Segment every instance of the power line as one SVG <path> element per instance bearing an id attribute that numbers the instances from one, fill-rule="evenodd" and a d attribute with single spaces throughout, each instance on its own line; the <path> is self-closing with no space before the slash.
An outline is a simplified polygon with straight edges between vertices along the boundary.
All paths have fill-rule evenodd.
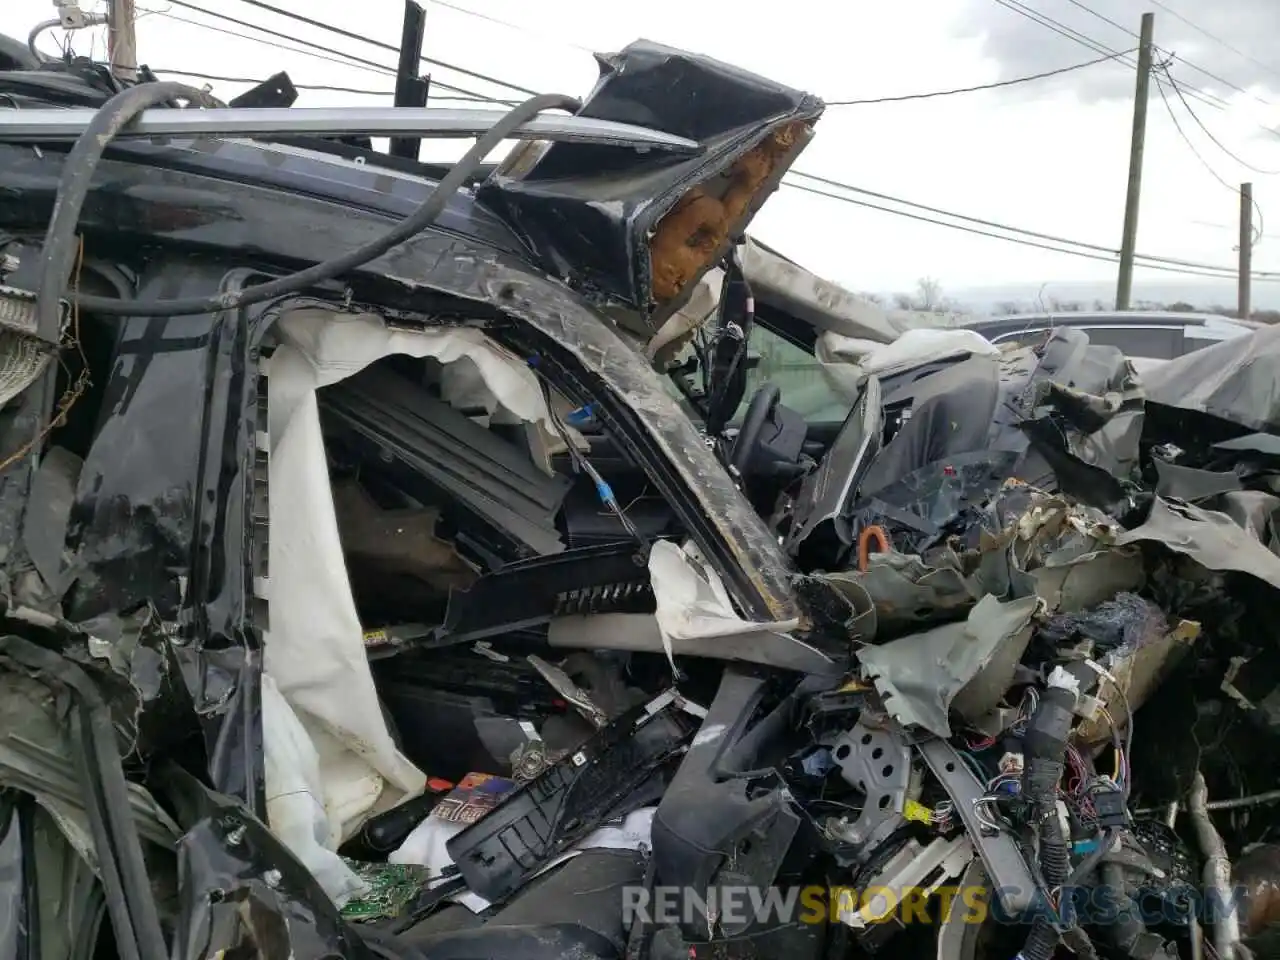
<path id="1" fill-rule="evenodd" d="M 394 76 L 395 72 L 393 68 L 349 55 L 339 53 L 335 56 L 274 42 L 210 24 L 201 22 L 163 11 L 156 11 L 156 15 L 172 20 L 235 38 L 257 43 L 277 49 L 282 49 L 345 67 Z M 338 53 L 327 48 L 319 47 L 329 53 Z"/>
<path id="2" fill-rule="evenodd" d="M 1258 100 L 1265 105 L 1272 106 L 1268 101 L 1251 93 L 1243 88 L 1197 65 L 1183 57 L 1180 61 L 1190 68 L 1220 83 L 1229 88 Z M 1134 37 L 1140 36 L 1130 28 L 1118 23 L 1095 10 L 1080 0 L 1067 0 L 1072 4 L 1113 27 Z"/>
<path id="3" fill-rule="evenodd" d="M 1118 252 L 1115 248 L 1033 231 L 929 206 L 805 172 L 792 170 L 791 175 L 813 180 L 836 188 L 912 207 L 926 212 L 961 220 L 982 226 L 1000 229 L 1041 240 L 1073 246 L 1116 257 Z M 1215 270 L 1228 268 L 1159 256 L 1138 254 L 1140 258 L 1181 266 Z"/>
<path id="4" fill-rule="evenodd" d="M 1017 0 L 994 0 L 1000 5 L 1040 25 L 1097 53 L 1103 54 L 1116 52 L 1103 43 L 1040 12 Z M 1230 104 L 1222 98 L 1175 79 L 1174 83 L 1181 89 L 1185 89 L 1189 95 L 1207 105 L 1220 109 L 1228 109 Z M 1117 62 L 1136 70 L 1136 62 L 1120 56 Z"/>
<path id="5" fill-rule="evenodd" d="M 1229 190 L 1234 191 L 1238 188 L 1232 186 L 1225 178 L 1221 176 L 1195 146 L 1184 130 L 1174 111 L 1165 89 L 1165 82 L 1157 72 L 1155 77 L 1158 91 L 1177 132 L 1186 146 L 1206 170 L 1216 181 Z"/>
<path id="6" fill-rule="evenodd" d="M 1220 175 L 1194 145 L 1180 123 L 1165 90 L 1165 83 L 1157 73 L 1155 77 L 1158 91 L 1177 132 L 1189 150 L 1213 178 L 1225 188 L 1238 196 L 1240 188 L 1230 183 Z M 1253 207 L 1259 222 L 1254 232 L 1253 244 L 1259 243 L 1264 235 L 1264 220 L 1262 210 L 1256 199 L 1251 198 Z"/>
<path id="7" fill-rule="evenodd" d="M 391 44 L 374 40 L 351 31 L 278 7 L 263 0 L 239 0 L 241 2 L 343 37 L 365 43 L 398 54 L 399 48 Z M 443 61 L 420 55 L 421 61 L 530 96 L 536 96 L 538 91 Z M 189 6 L 184 0 L 170 0 L 180 5 Z"/>
<path id="8" fill-rule="evenodd" d="M 887 201 L 937 215 L 1016 234 L 1036 240 L 1078 248 L 1070 253 L 1087 252 L 1113 263 L 1119 252 L 1114 248 L 1034 231 L 933 207 L 805 172 L 793 170 L 789 175 L 800 177 L 842 190 Z M 1190 271 L 1222 271 L 1225 276 L 1234 276 L 1234 268 L 1162 256 L 1138 253 L 1136 259 L 1150 262 L 1153 269 L 1160 263 L 1163 269 L 1184 268 Z M 847 202 L 862 203 L 846 196 L 818 191 L 821 195 Z M 815 188 L 783 180 L 784 184 L 815 193 Z M 1256 277 L 1280 280 L 1280 273 L 1254 273 Z M 890 212 L 903 212 L 886 208 Z"/>
<path id="9" fill-rule="evenodd" d="M 520 32 L 539 36 L 544 39 L 554 39 L 538 32 L 527 26 L 515 23 L 455 4 L 446 0 L 426 0 L 432 5 L 445 8 L 471 17 Z M 561 37 L 555 38 L 555 42 L 588 54 L 594 57 L 596 52 L 589 47 L 577 43 Z"/>
<path id="10" fill-rule="evenodd" d="M 1244 167 L 1256 173 L 1266 176 L 1280 175 L 1280 171 L 1264 170 L 1246 162 L 1230 150 L 1212 133 L 1186 101 L 1181 92 L 1175 87 L 1175 92 L 1192 118 L 1210 140 L 1228 156 Z M 1169 74 L 1167 66 L 1162 65 L 1160 68 L 1167 78 Z"/>
<path id="11" fill-rule="evenodd" d="M 1225 41 L 1201 27 L 1160 0 L 1149 0 L 1152 4 L 1226 49 L 1258 67 L 1280 78 L 1280 72 Z"/>
<path id="12" fill-rule="evenodd" d="M 384 74 L 394 76 L 397 72 L 395 68 L 352 54 L 336 50 L 317 43 L 299 38 L 218 12 L 209 10 L 184 0 L 170 0 L 170 2 L 206 15 L 295 44 L 301 45 L 324 54 L 306 54 L 346 66 L 356 66 Z M 258 37 L 250 36 L 213 25 L 180 17 L 171 13 L 159 11 L 157 15 L 246 40 L 271 46 L 275 45 Z M 511 106 L 514 102 L 486 96 L 475 91 L 432 80 L 432 86 L 483 101 Z M 305 53 L 292 47 L 293 52 Z"/>
<path id="13" fill-rule="evenodd" d="M 809 193 L 862 207 L 896 215 L 932 225 L 946 227 L 972 234 L 1063 254 L 1114 264 L 1117 258 L 1086 251 L 1060 247 L 1012 236 L 1003 235 L 956 223 L 950 223 L 921 215 L 843 196 L 831 192 L 784 180 L 783 185 Z M 1141 263 L 1140 267 L 1186 275 L 1201 276 L 1225 280 L 1232 279 L 1229 273 L 1213 273 L 1166 265 Z"/>
<path id="14" fill-rule="evenodd" d="M 1135 51 L 1131 50 L 1109 54 L 1092 60 L 1045 72 L 981 85 L 916 94 L 859 100 L 826 101 L 826 106 L 844 106 L 863 105 L 921 100 L 996 89 L 1058 76 L 1119 58 Z"/>

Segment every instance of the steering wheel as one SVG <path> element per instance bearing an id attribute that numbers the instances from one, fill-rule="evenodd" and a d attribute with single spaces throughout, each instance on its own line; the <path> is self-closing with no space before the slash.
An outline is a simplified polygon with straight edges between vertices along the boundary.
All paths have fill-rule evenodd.
<path id="1" fill-rule="evenodd" d="M 730 462 L 739 477 L 744 479 L 753 455 L 759 444 L 764 428 L 771 418 L 781 398 L 780 388 L 771 383 L 766 383 L 753 396 L 748 406 L 740 429 L 734 442 Z"/>

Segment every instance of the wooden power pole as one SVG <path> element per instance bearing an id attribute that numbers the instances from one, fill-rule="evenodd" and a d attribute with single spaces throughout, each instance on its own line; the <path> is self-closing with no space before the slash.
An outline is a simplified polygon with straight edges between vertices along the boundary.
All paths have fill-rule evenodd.
<path id="1" fill-rule="evenodd" d="M 1241 183 L 1240 189 L 1239 251 L 1238 260 L 1238 315 L 1240 319 L 1249 319 L 1251 312 L 1251 286 L 1253 231 L 1253 214 L 1254 206 L 1251 183 Z"/>
<path id="2" fill-rule="evenodd" d="M 138 61 L 136 38 L 136 17 L 134 0 L 111 0 L 108 25 L 108 53 L 113 75 L 118 79 L 130 81 L 135 80 Z"/>
<path id="3" fill-rule="evenodd" d="M 1140 36 L 1126 201 L 1116 296 L 1116 310 L 1129 310 L 1131 301 L 1134 259 L 1138 222 L 1149 88 L 1152 65 L 1154 14 L 1144 13 L 1141 20 Z"/>

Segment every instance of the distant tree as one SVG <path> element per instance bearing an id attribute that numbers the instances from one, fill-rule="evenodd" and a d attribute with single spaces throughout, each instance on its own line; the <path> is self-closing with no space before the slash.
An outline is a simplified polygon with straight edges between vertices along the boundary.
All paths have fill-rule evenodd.
<path id="1" fill-rule="evenodd" d="M 1198 307 L 1184 301 L 1178 301 L 1161 308 L 1169 312 L 1178 312 L 1187 313 L 1198 312 Z"/>
<path id="2" fill-rule="evenodd" d="M 893 294 L 893 302 L 896 308 L 902 310 L 916 310 L 916 305 L 915 300 L 910 294 L 902 293 Z"/>
<path id="3" fill-rule="evenodd" d="M 1022 308 L 1021 304 L 1016 301 L 1005 300 L 995 304 L 995 313 L 998 315 L 1010 315 L 1020 313 Z"/>
<path id="4" fill-rule="evenodd" d="M 1108 309 L 1108 305 L 1101 299 L 1095 299 L 1092 304 L 1092 309 L 1096 311 L 1103 311 Z"/>
<path id="5" fill-rule="evenodd" d="M 1049 302 L 1049 307 L 1051 312 L 1059 313 L 1070 312 L 1079 312 L 1084 309 L 1084 305 L 1078 301 L 1066 301 L 1055 298 L 1051 298 Z"/>
<path id="6" fill-rule="evenodd" d="M 884 297 L 879 294 L 873 293 L 862 293 L 858 295 L 863 299 L 875 305 L 880 306 L 884 306 Z"/>
<path id="7" fill-rule="evenodd" d="M 928 312 L 936 312 L 944 309 L 944 301 L 941 284 L 936 278 L 924 277 L 917 281 L 917 304 L 916 309 Z"/>

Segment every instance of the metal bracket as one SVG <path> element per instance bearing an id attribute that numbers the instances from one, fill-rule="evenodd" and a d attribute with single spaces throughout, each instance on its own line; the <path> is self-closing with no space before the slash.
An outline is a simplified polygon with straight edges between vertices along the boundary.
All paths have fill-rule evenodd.
<path id="1" fill-rule="evenodd" d="M 862 811 L 853 823 L 833 826 L 833 830 L 840 838 L 856 847 L 854 855 L 860 860 L 877 848 L 880 842 L 904 822 L 902 814 L 912 773 L 911 749 L 894 728 L 874 728 L 861 716 L 854 726 L 836 740 L 832 747 L 832 757 L 846 782 L 865 794 Z"/>

